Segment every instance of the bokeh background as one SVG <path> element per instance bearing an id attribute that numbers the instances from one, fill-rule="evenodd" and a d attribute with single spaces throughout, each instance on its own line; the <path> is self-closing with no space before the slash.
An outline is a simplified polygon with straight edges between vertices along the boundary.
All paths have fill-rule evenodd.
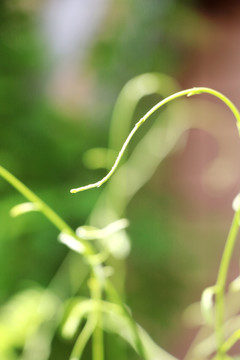
<path id="1" fill-rule="evenodd" d="M 181 89 L 197 86 L 206 86 L 221 91 L 240 108 L 240 49 L 240 1 L 128 0 L 1 0 L 0 5 L 0 163 L 24 182 L 58 212 L 74 228 L 87 223 L 93 209 L 103 189 L 96 189 L 73 196 L 69 192 L 70 188 L 93 182 L 106 173 L 105 168 L 93 169 L 94 161 L 83 156 L 89 149 L 108 146 L 109 130 L 113 108 L 121 89 L 130 79 L 145 73 L 161 73 L 173 77 Z M 231 114 L 217 101 L 207 95 L 189 99 L 181 108 L 181 117 L 176 109 L 169 121 L 180 125 L 187 122 L 192 129 L 184 131 L 148 182 L 130 199 L 124 215 L 130 220 L 129 232 L 131 251 L 124 264 L 117 264 L 119 270 L 127 274 L 125 283 L 126 299 L 135 317 L 158 343 L 174 355 L 182 359 L 196 331 L 185 324 L 182 315 L 186 307 L 199 299 L 204 288 L 215 283 L 219 261 L 233 213 L 231 204 L 239 189 L 240 181 L 239 142 L 235 124 Z M 14 294 L 38 284 L 44 288 L 48 285 L 68 252 L 66 248 L 57 242 L 57 231 L 40 215 L 33 213 L 14 219 L 8 214 L 12 207 L 23 200 L 5 181 L 0 180 L 0 303 L 3 309 Z M 132 125 L 161 98 L 157 93 L 143 97 L 133 114 Z M 71 345 L 56 335 L 54 342 L 58 360 L 67 358 Z M 231 268 L 232 279 L 239 272 L 237 247 Z M 134 139 L 132 147 L 138 143 L 151 126 L 146 124 L 146 129 Z M 21 346 L 14 345 L 16 354 L 21 353 Z M 108 343 L 109 355 L 114 351 Z"/>

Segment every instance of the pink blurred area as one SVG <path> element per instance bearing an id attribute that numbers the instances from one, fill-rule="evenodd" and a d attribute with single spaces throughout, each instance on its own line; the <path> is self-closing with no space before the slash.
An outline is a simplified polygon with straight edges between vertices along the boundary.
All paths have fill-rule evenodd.
<path id="1" fill-rule="evenodd" d="M 173 173 L 176 178 L 175 185 L 183 195 L 192 205 L 187 211 L 188 222 L 196 224 L 196 230 L 202 239 L 202 247 L 197 244 L 191 246 L 199 252 L 203 267 L 208 268 L 204 282 L 205 286 L 214 283 L 218 264 L 231 221 L 233 215 L 232 202 L 235 196 L 239 193 L 240 183 L 240 145 L 238 132 L 235 119 L 230 111 L 225 108 L 221 103 L 208 96 L 204 96 L 197 99 L 193 99 L 190 105 L 190 117 L 193 124 L 193 129 L 189 130 L 186 145 L 174 158 Z M 203 86 L 216 89 L 226 95 L 240 109 L 240 74 L 239 70 L 240 60 L 240 3 L 236 1 L 225 2 L 205 1 L 200 6 L 198 12 L 204 24 L 197 39 L 188 54 L 188 58 L 179 79 L 183 88 L 188 88 L 194 86 Z M 176 355 L 182 359 L 185 355 L 194 336 L 194 332 L 188 331 L 176 345 Z M 237 245 L 229 272 L 229 281 L 237 276 L 239 272 L 239 246 Z M 214 226 L 218 231 L 218 239 L 214 241 L 209 234 Z M 239 345 L 234 347 L 235 353 L 239 349 Z M 210 261 L 213 261 L 213 266 L 209 267 Z"/>
<path id="2" fill-rule="evenodd" d="M 179 171 L 180 182 L 185 184 L 185 193 L 194 193 L 198 200 L 209 207 L 213 201 L 217 207 L 221 207 L 225 203 L 230 203 L 238 191 L 240 183 L 239 141 L 234 116 L 219 103 L 208 96 L 194 101 L 191 117 L 193 118 L 193 127 L 199 127 L 198 132 L 194 129 L 190 131 L 187 146 L 177 164 Z M 209 6 L 205 6 L 201 14 L 206 25 L 202 30 L 203 35 L 190 54 L 184 72 L 181 76 L 181 83 L 183 88 L 195 86 L 204 86 L 216 89 L 229 97 L 238 108 L 240 107 L 240 75 L 239 71 L 240 57 L 240 50 L 238 44 L 240 40 L 240 3 L 232 2 L 223 6 L 218 2 Z"/>

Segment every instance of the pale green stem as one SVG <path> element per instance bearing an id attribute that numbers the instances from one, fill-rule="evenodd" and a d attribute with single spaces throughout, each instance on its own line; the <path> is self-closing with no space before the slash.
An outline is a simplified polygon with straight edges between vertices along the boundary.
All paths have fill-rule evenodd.
<path id="1" fill-rule="evenodd" d="M 164 105 L 178 98 L 185 96 L 191 96 L 203 93 L 206 93 L 214 96 L 220 99 L 232 112 L 236 119 L 238 128 L 240 130 L 240 115 L 236 107 L 229 99 L 219 92 L 209 88 L 201 87 L 184 90 L 176 93 L 166 98 L 159 102 L 151 109 L 137 122 L 124 143 L 116 159 L 116 160 L 108 174 L 99 181 L 98 182 L 70 190 L 75 193 L 97 187 L 99 187 L 107 181 L 114 173 L 130 141 L 138 129 L 154 112 Z M 224 310 L 224 289 L 225 289 L 227 273 L 239 225 L 238 224 L 238 215 L 236 214 L 233 221 L 227 241 L 220 266 L 217 284 L 216 307 L 216 333 L 218 345 L 218 354 L 222 359 L 222 352 L 221 348 L 224 340 L 223 328 Z"/>
<path id="2" fill-rule="evenodd" d="M 97 305 L 92 315 L 93 316 L 95 317 L 96 325 L 96 326 L 93 333 L 92 340 L 92 359 L 95 360 L 104 360 L 104 341 L 102 325 L 102 312 L 101 308 L 102 298 L 102 289 L 101 284 L 98 280 L 95 273 L 93 276 L 92 280 L 90 284 L 91 294 L 91 298 L 95 300 Z"/>
<path id="3" fill-rule="evenodd" d="M 240 330 L 236 330 L 225 342 L 222 347 L 223 352 L 225 353 L 230 350 L 237 341 L 239 341 L 240 337 Z"/>
<path id="4" fill-rule="evenodd" d="M 218 98 L 226 104 L 232 112 L 236 118 L 238 127 L 240 128 L 240 115 L 237 109 L 231 101 L 221 93 L 209 88 L 201 87 L 184 90 L 170 96 L 161 101 L 151 109 L 137 122 L 124 143 L 113 166 L 107 175 L 97 182 L 92 184 L 71 190 L 72 193 L 74 193 L 101 186 L 104 183 L 113 175 L 130 141 L 139 127 L 157 110 L 162 106 L 173 100 L 183 96 L 191 96 L 203 93 L 208 93 Z M 223 353 L 221 348 L 224 340 L 223 328 L 224 308 L 224 291 L 226 283 L 226 278 L 229 265 L 238 230 L 238 214 L 235 214 L 225 248 L 220 266 L 217 284 L 218 289 L 216 297 L 216 330 L 218 342 L 218 353 L 221 360 L 223 357 Z M 11 174 L 0 166 L 0 175 L 6 179 L 11 184 L 30 201 L 38 204 L 43 214 L 61 231 L 66 232 L 75 237 L 76 236 L 72 229 L 51 209 L 40 199 Z M 140 337 L 138 333 L 137 327 L 121 300 L 117 295 L 109 281 L 105 289 L 115 297 L 115 301 L 121 305 L 128 319 L 135 334 L 137 347 L 140 355 L 146 360 L 146 357 Z M 92 248 L 88 245 L 87 250 L 88 255 L 91 255 L 93 252 Z M 86 246 L 86 244 L 83 240 L 79 239 Z"/>
<path id="5" fill-rule="evenodd" d="M 103 184 L 112 176 L 116 169 L 130 141 L 140 126 L 157 110 L 164 105 L 178 98 L 185 96 L 191 96 L 203 93 L 207 93 L 212 95 L 218 98 L 226 104 L 233 113 L 240 127 L 240 115 L 237 109 L 233 103 L 229 99 L 219 92 L 212 89 L 203 87 L 198 88 L 193 88 L 181 91 L 167 97 L 158 103 L 152 108 L 137 122 L 124 143 L 119 153 L 113 166 L 106 176 L 99 181 L 95 183 L 80 187 L 79 188 L 71 189 L 71 193 L 75 193 L 97 187 L 99 187 Z"/>
<path id="6" fill-rule="evenodd" d="M 229 233 L 225 246 L 224 250 L 219 269 L 216 287 L 216 335 L 217 339 L 218 359 L 220 360 L 224 359 L 225 350 L 223 346 L 224 340 L 224 330 L 223 326 L 224 320 L 224 291 L 226 286 L 227 274 L 234 247 L 239 228 L 239 214 L 237 211 L 234 216 L 232 224 Z"/>
<path id="7" fill-rule="evenodd" d="M 130 131 L 131 121 L 138 102 L 144 97 L 153 94 L 157 94 L 164 98 L 170 94 L 178 91 L 178 85 L 172 78 L 164 74 L 158 73 L 146 73 L 137 76 L 127 82 L 120 92 L 114 107 L 110 124 L 109 135 L 109 149 L 118 150 L 121 146 L 123 141 L 127 136 Z"/>
<path id="8" fill-rule="evenodd" d="M 57 229 L 61 232 L 65 232 L 72 236 L 78 240 L 84 245 L 86 250 L 85 254 L 89 264 L 94 272 L 94 266 L 91 261 L 91 259 L 94 254 L 94 250 L 86 241 L 79 238 L 67 223 L 63 220 L 44 202 L 28 188 L 19 180 L 4 168 L 0 165 L 0 175 L 20 193 L 28 200 L 38 205 L 38 209 L 42 212 L 49 221 L 55 225 Z M 76 344 L 74 348 L 74 354 L 78 353 L 83 351 L 85 345 L 83 346 L 84 343 L 92 333 L 94 329 L 93 324 L 93 320 L 89 320 L 86 324 L 83 334 L 79 339 Z M 136 341 L 138 350 L 140 354 L 144 352 L 141 351 L 142 345 L 141 340 L 137 330 L 135 331 L 136 337 Z M 117 298 L 117 302 L 122 308 L 126 314 L 126 309 L 124 304 L 121 301 L 120 297 L 116 296 L 114 297 Z M 132 319 L 128 313 L 129 322 L 131 323 L 132 328 L 137 328 L 133 319 Z M 111 284 L 112 292 L 115 292 L 115 296 L 117 294 L 110 281 L 108 281 L 109 286 Z M 147 357 L 142 356 L 143 360 Z"/>
<path id="9" fill-rule="evenodd" d="M 61 232 L 66 233 L 75 238 L 84 245 L 85 249 L 85 255 L 92 255 L 94 252 L 91 246 L 85 241 L 76 236 L 75 232 L 71 228 L 63 219 L 44 202 L 27 187 L 19 180 L 8 171 L 0 165 L 0 176 L 2 177 L 27 199 L 31 202 L 37 204 L 39 211 L 43 213 L 48 220 Z"/>
<path id="10" fill-rule="evenodd" d="M 85 347 L 91 336 L 96 326 L 96 321 L 95 317 L 90 314 L 88 318 L 84 327 L 80 333 L 70 356 L 70 360 L 80 360 L 82 356 L 83 350 L 84 352 Z"/>
<path id="11" fill-rule="evenodd" d="M 102 320 L 102 315 L 100 311 L 98 311 L 96 315 L 97 315 L 97 324 L 94 330 L 93 335 L 93 340 L 92 338 L 93 344 L 92 348 L 93 350 L 93 357 L 92 355 L 93 360 L 104 360 L 104 340 L 103 331 L 101 326 Z"/>

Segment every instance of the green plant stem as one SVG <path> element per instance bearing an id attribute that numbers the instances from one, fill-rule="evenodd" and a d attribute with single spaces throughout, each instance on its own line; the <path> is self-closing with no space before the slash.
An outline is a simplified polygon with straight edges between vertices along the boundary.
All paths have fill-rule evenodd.
<path id="1" fill-rule="evenodd" d="M 191 96 L 203 93 L 206 93 L 214 96 L 220 99 L 233 113 L 237 121 L 238 130 L 240 127 L 240 115 L 236 107 L 229 99 L 219 92 L 209 88 L 200 87 L 181 91 L 170 96 L 159 102 L 151 109 L 137 122 L 124 143 L 119 153 L 113 166 L 107 175 L 97 182 L 92 184 L 71 190 L 72 193 L 87 190 L 92 188 L 99 187 L 104 183 L 112 176 L 116 169 L 130 141 L 140 126 L 157 110 L 164 105 L 171 101 L 184 96 Z M 224 312 L 224 293 L 226 282 L 227 273 L 231 257 L 237 234 L 239 226 L 239 214 L 236 212 L 228 237 L 220 266 L 217 282 L 216 307 L 216 330 L 218 345 L 218 354 L 219 360 L 222 360 L 224 356 L 222 349 L 224 338 L 223 328 Z M 33 193 L 22 183 L 0 165 L 0 175 L 13 186 L 30 201 L 38 204 L 39 209 L 61 232 L 65 232 L 77 239 L 84 245 L 86 250 L 85 253 L 86 257 L 93 255 L 95 253 L 92 247 L 82 239 L 78 238 L 70 227 L 50 208 L 39 198 Z M 139 353 L 143 359 L 147 359 L 141 339 L 136 325 L 122 301 L 109 281 L 107 281 L 106 290 L 122 308 L 136 337 L 136 346 Z M 89 262 L 92 269 L 94 269 L 93 265 Z M 90 331 L 86 331 L 88 335 Z"/>
<path id="2" fill-rule="evenodd" d="M 176 93 L 166 98 L 159 102 L 152 108 L 137 122 L 125 141 L 110 171 L 98 182 L 70 190 L 72 193 L 76 193 L 80 191 L 84 191 L 92 188 L 99 187 L 107 181 L 114 173 L 129 143 L 136 132 L 143 123 L 157 110 L 164 105 L 178 98 L 185 96 L 191 96 L 199 94 L 206 93 L 214 96 L 221 100 L 231 111 L 236 118 L 238 130 L 240 131 L 240 114 L 235 106 L 226 96 L 215 90 L 203 87 L 184 90 Z M 220 266 L 217 284 L 216 307 L 216 333 L 218 345 L 218 354 L 221 360 L 223 357 L 221 348 L 224 340 L 223 328 L 224 310 L 224 291 L 226 282 L 226 278 L 229 265 L 238 230 L 238 215 L 236 214 L 233 221 L 226 244 Z M 133 328 L 136 334 L 136 338 L 141 355 L 144 355 L 141 341 L 139 339 L 138 331 Z M 127 317 L 128 311 L 125 311 Z"/>
<path id="3" fill-rule="evenodd" d="M 93 344 L 93 357 L 92 355 L 93 360 L 104 360 L 104 339 L 102 327 L 101 328 L 102 316 L 101 311 L 98 311 L 97 309 L 97 315 L 96 313 L 97 319 L 97 324 L 94 330 L 93 335 L 93 340 L 92 338 Z"/>
<path id="4" fill-rule="evenodd" d="M 216 321 L 215 328 L 217 340 L 217 349 L 218 359 L 220 360 L 224 359 L 225 350 L 223 346 L 224 340 L 224 331 L 223 327 L 224 319 L 224 292 L 226 285 L 227 274 L 234 247 L 239 228 L 239 214 L 240 213 L 236 212 L 233 219 L 232 223 L 226 243 L 220 265 L 218 275 L 216 286 Z"/>
<path id="5" fill-rule="evenodd" d="M 170 94 L 178 91 L 179 87 L 173 78 L 161 73 L 146 73 L 137 76 L 134 78 L 128 81 L 122 89 L 118 97 L 114 107 L 110 123 L 109 136 L 109 149 L 116 151 L 121 147 L 123 141 L 127 136 L 130 130 L 131 122 L 138 103 L 143 97 L 153 94 L 157 94 L 164 98 Z M 119 121 L 120 117 L 122 121 Z"/>
<path id="6" fill-rule="evenodd" d="M 230 350 L 237 341 L 239 341 L 240 337 L 240 330 L 236 330 L 225 342 L 222 347 L 223 352 L 225 353 Z"/>
<path id="7" fill-rule="evenodd" d="M 98 280 L 97 275 L 98 274 L 94 273 L 93 272 L 92 277 L 90 282 L 91 298 L 95 300 L 97 305 L 92 315 L 95 317 L 96 325 L 96 326 L 93 333 L 92 340 L 92 359 L 95 360 L 104 360 L 104 341 L 102 325 L 102 312 L 101 308 L 102 298 L 102 286 L 101 281 Z M 99 267 L 94 268 L 97 270 L 98 268 Z"/>
<path id="8" fill-rule="evenodd" d="M 108 174 L 99 181 L 95 183 L 84 186 L 78 187 L 80 188 L 75 188 L 70 190 L 71 193 L 76 193 L 82 191 L 88 190 L 92 188 L 99 187 L 107 181 L 114 173 L 130 141 L 140 126 L 157 110 L 164 105 L 178 98 L 185 96 L 191 96 L 203 93 L 207 93 L 214 96 L 218 98 L 227 105 L 227 106 L 232 112 L 236 118 L 238 127 L 240 128 L 240 115 L 237 109 L 233 103 L 225 96 L 219 92 L 215 90 L 208 88 L 202 87 L 197 88 L 193 88 L 181 91 L 167 97 L 158 103 L 153 107 L 137 122 L 125 141 L 116 159 L 116 160 Z"/>
<path id="9" fill-rule="evenodd" d="M 88 341 L 93 333 L 96 326 L 96 321 L 95 317 L 90 314 L 88 318 L 84 327 L 80 333 L 75 344 L 71 354 L 70 356 L 70 360 L 80 360 L 82 356 L 82 354 Z"/>
<path id="10" fill-rule="evenodd" d="M 75 238 L 79 241 L 84 245 L 86 250 L 83 255 L 86 259 L 89 265 L 93 272 L 95 267 L 92 263 L 91 258 L 95 253 L 93 247 L 84 240 L 80 239 L 66 222 L 57 214 L 44 202 L 19 180 L 7 170 L 0 165 L 0 176 L 2 177 L 10 184 L 29 201 L 34 203 L 38 205 L 39 211 L 43 213 L 48 220 L 61 232 L 64 232 Z M 111 289 L 111 294 L 113 294 L 116 301 L 121 307 L 128 318 L 130 325 L 134 331 L 136 338 L 137 350 L 144 360 L 148 360 L 144 354 L 143 350 L 143 345 L 135 323 L 129 314 L 124 305 L 110 281 L 108 279 L 108 289 L 112 288 Z M 79 336 L 76 345 L 74 346 L 74 350 L 72 354 L 73 358 L 78 359 L 75 354 L 81 354 L 88 339 L 91 335 L 94 330 L 96 320 L 90 319 L 86 324 L 84 328 L 83 335 Z M 101 348 L 100 347 L 100 330 L 97 336 L 98 336 L 98 343 L 97 347 Z"/>
<path id="11" fill-rule="evenodd" d="M 90 255 L 94 254 L 93 248 L 84 240 L 76 236 L 75 232 L 71 228 L 64 220 L 33 192 L 25 185 L 7 170 L 0 165 L 0 176 L 2 177 L 27 199 L 31 202 L 38 205 L 38 209 L 60 232 L 66 233 L 75 238 L 82 243 L 85 249 L 85 255 Z"/>

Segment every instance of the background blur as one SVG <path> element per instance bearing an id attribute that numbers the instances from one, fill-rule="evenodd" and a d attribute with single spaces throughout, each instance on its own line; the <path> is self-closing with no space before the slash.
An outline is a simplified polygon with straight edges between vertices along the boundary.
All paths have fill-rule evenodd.
<path id="1" fill-rule="evenodd" d="M 222 92 L 240 108 L 240 47 L 240 5 L 238 1 L 124 0 L 1 0 L 0 5 L 0 163 L 25 183 L 59 213 L 73 228 L 85 224 L 103 189 L 97 189 L 73 196 L 69 192 L 70 188 L 96 181 L 106 173 L 106 169 L 93 170 L 84 155 L 91 148 L 108 146 L 108 136 L 112 111 L 118 95 L 127 81 L 143 73 L 162 73 L 173 77 L 182 89 L 195 86 L 211 87 Z M 188 329 L 182 320 L 182 313 L 189 304 L 198 300 L 204 287 L 214 284 L 221 254 L 232 216 L 231 200 L 238 194 L 240 182 L 239 141 L 233 117 L 222 105 L 207 95 L 188 99 L 185 111 L 179 119 L 176 111 L 174 122 L 188 121 L 192 128 L 183 134 L 147 184 L 142 187 L 129 202 L 125 215 L 130 221 L 131 252 L 126 261 L 126 297 L 135 317 L 158 343 L 172 353 L 182 359 L 194 334 L 194 330 Z M 2 307 L 16 293 L 36 283 L 46 287 L 66 255 L 68 249 L 56 242 L 57 232 L 42 216 L 32 213 L 12 220 L 8 211 L 23 200 L 5 181 L 0 180 L 0 303 Z M 147 95 L 141 100 L 134 113 L 132 124 L 160 99 L 159 94 Z M 65 359 L 71 346 L 57 337 L 58 359 Z M 238 248 L 231 269 L 231 278 L 238 274 Z M 145 133 L 144 129 L 132 143 L 137 144 Z"/>

